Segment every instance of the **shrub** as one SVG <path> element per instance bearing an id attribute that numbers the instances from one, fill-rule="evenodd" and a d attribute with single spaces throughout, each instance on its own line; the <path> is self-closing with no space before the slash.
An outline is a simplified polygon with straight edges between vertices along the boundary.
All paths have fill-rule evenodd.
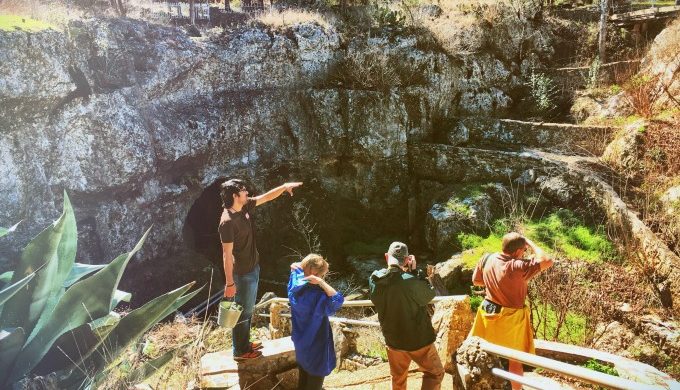
<path id="1" fill-rule="evenodd" d="M 403 11 L 398 9 L 394 10 L 390 8 L 388 2 L 384 5 L 379 5 L 375 11 L 374 18 L 379 27 L 398 30 L 405 28 L 406 17 Z"/>
<path id="2" fill-rule="evenodd" d="M 541 115 L 546 115 L 552 112 L 556 108 L 555 99 L 557 93 L 557 89 L 553 81 L 546 75 L 542 73 L 538 73 L 534 70 L 532 72 L 528 83 L 531 99 L 534 105 L 534 113 Z"/>
<path id="3" fill-rule="evenodd" d="M 633 272 L 617 264 L 604 263 L 595 265 L 579 261 L 574 262 L 557 262 L 549 269 L 541 273 L 530 281 L 528 294 L 529 306 L 532 312 L 532 323 L 537 337 L 582 345 L 591 345 L 610 331 L 606 326 L 598 326 L 615 320 L 620 313 L 619 308 L 623 302 L 629 303 L 634 312 L 657 305 L 650 289 L 641 273 Z"/>
<path id="4" fill-rule="evenodd" d="M 552 305 L 548 303 L 544 303 L 540 302 L 532 302 L 532 325 L 534 329 L 536 337 L 547 340 L 553 340 L 568 344 L 583 345 L 586 340 L 586 317 L 571 310 L 564 311 L 557 309 Z"/>
<path id="5" fill-rule="evenodd" d="M 36 236 L 23 250 L 16 270 L 4 275 L 11 281 L 0 290 L 0 355 L 0 387 L 6 387 L 30 375 L 55 373 L 60 388 L 77 388 L 94 385 L 104 378 L 122 351 L 145 332 L 195 295 L 198 291 L 184 295 L 194 283 L 188 284 L 155 299 L 123 316 L 113 311 L 121 301 L 129 301 L 131 294 L 116 289 L 128 262 L 140 248 L 148 235 L 149 230 L 130 252 L 120 255 L 107 265 L 92 265 L 76 263 L 77 232 L 75 216 L 68 197 L 65 193 L 63 211 L 59 219 Z M 168 357 L 162 356 L 154 364 L 159 364 Z M 154 372 L 143 368 L 145 375 Z M 130 371 L 136 376 L 140 371 Z"/>
<path id="6" fill-rule="evenodd" d="M 589 68 L 587 82 L 586 84 L 589 89 L 595 88 L 599 85 L 600 71 L 600 67 L 601 63 L 599 57 L 596 57 L 591 63 Z"/>
<path id="7" fill-rule="evenodd" d="M 414 64 L 406 59 L 396 57 L 375 49 L 349 51 L 346 56 L 340 61 L 330 76 L 330 82 L 355 89 L 385 91 L 395 87 L 399 87 L 420 84 L 425 82 L 421 67 Z"/>
<path id="8" fill-rule="evenodd" d="M 469 300 L 470 304 L 470 308 L 473 313 L 476 313 L 484 298 L 483 296 L 474 294 L 470 296 Z"/>
<path id="9" fill-rule="evenodd" d="M 637 114 L 645 118 L 653 118 L 659 110 L 658 101 L 664 93 L 664 88 L 659 84 L 660 79 L 659 75 L 652 76 L 646 75 L 636 75 L 627 81 L 622 87 L 625 93 L 626 100 Z"/>

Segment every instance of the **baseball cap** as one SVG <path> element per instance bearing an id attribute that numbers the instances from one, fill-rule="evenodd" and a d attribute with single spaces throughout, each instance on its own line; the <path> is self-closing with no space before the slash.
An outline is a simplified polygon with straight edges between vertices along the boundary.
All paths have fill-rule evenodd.
<path id="1" fill-rule="evenodd" d="M 409 256 L 407 245 L 401 242 L 394 242 L 390 244 L 387 254 L 390 257 L 396 260 L 399 264 L 403 263 L 405 257 Z"/>

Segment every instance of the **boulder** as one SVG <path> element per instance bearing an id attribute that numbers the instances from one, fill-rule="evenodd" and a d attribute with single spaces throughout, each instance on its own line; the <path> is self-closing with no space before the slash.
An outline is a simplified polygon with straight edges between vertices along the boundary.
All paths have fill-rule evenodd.
<path id="1" fill-rule="evenodd" d="M 290 370 L 277 374 L 276 375 L 278 386 L 274 387 L 277 389 L 296 389 L 298 385 L 299 373 L 299 368 L 295 368 Z"/>
<path id="2" fill-rule="evenodd" d="M 667 215 L 676 217 L 680 216 L 680 185 L 674 186 L 666 190 L 660 199 L 662 203 L 664 211 Z"/>
<path id="3" fill-rule="evenodd" d="M 457 235 L 462 232 L 482 232 L 487 231 L 493 215 L 492 211 L 494 207 L 491 196 L 484 192 L 480 192 L 463 198 L 456 195 L 450 197 L 447 202 L 434 204 L 429 211 L 426 218 L 425 235 L 428 245 L 436 254 L 451 254 L 456 247 Z"/>
<path id="4" fill-rule="evenodd" d="M 454 255 L 448 260 L 436 264 L 434 271 L 441 279 L 445 288 L 450 292 L 459 292 L 468 293 L 467 288 L 471 283 L 472 275 L 474 268 L 467 267 L 462 258 L 462 254 L 459 253 Z"/>
<path id="5" fill-rule="evenodd" d="M 470 309 L 470 304 L 468 296 L 461 296 L 463 297 L 441 301 L 436 304 L 432 322 L 436 335 L 436 339 L 435 344 L 441 360 L 447 373 L 455 374 L 455 366 L 452 360 L 452 356 L 467 337 L 472 326 L 474 316 Z"/>
<path id="6" fill-rule="evenodd" d="M 561 176 L 542 176 L 536 179 L 536 183 L 538 188 L 542 194 L 559 204 L 564 205 L 569 205 L 574 201 L 579 199 L 579 190 L 565 178 Z"/>
<path id="7" fill-rule="evenodd" d="M 570 113 L 573 118 L 579 123 L 584 122 L 588 119 L 592 117 L 598 117 L 602 116 L 603 111 L 602 102 L 598 101 L 594 97 L 587 95 L 583 95 L 577 97 L 572 105 L 570 109 Z"/>
<path id="8" fill-rule="evenodd" d="M 677 55 L 680 50 L 680 21 L 676 20 L 655 37 L 654 41 L 642 62 L 640 74 L 650 78 L 658 83 L 658 88 L 662 88 L 668 93 L 660 95 L 658 103 L 661 107 L 665 106 L 669 108 L 677 107 L 677 96 L 680 96 L 680 59 Z"/>
<path id="9" fill-rule="evenodd" d="M 220 351 L 206 354 L 200 359 L 200 372 L 201 388 L 228 388 L 240 384 L 242 389 L 257 383 L 256 388 L 268 389 L 275 388 L 277 381 L 277 376 L 293 369 L 297 366 L 294 347 L 290 337 L 280 338 L 280 339 L 263 341 L 262 358 L 252 359 L 239 362 L 234 361 L 231 350 Z"/>
<path id="10" fill-rule="evenodd" d="M 640 158 L 643 151 L 642 146 L 642 133 L 645 128 L 645 122 L 641 120 L 627 125 L 617 133 L 614 139 L 605 149 L 602 155 L 602 160 L 617 171 L 629 175 L 640 169 Z"/>
<path id="11" fill-rule="evenodd" d="M 505 389 L 506 381 L 492 374 L 492 368 L 501 368 L 501 364 L 500 360 L 497 356 L 481 351 L 480 344 L 481 339 L 477 337 L 470 337 L 463 342 L 456 352 L 454 360 L 457 364 L 458 372 L 459 376 L 463 383 L 465 389 L 475 389 L 498 390 Z"/>
<path id="12" fill-rule="evenodd" d="M 356 339 L 358 338 L 359 334 L 356 328 L 347 327 L 340 323 L 332 323 L 331 325 L 333 336 L 334 347 L 336 355 L 336 362 L 339 366 L 341 361 L 348 356 L 357 352 L 356 345 Z"/>
<path id="13" fill-rule="evenodd" d="M 602 351 L 620 355 L 626 357 L 630 357 L 626 350 L 632 343 L 636 339 L 636 335 L 630 329 L 620 322 L 614 321 L 607 323 L 601 323 L 596 326 L 595 334 L 601 335 L 602 336 L 594 340 L 593 348 Z"/>

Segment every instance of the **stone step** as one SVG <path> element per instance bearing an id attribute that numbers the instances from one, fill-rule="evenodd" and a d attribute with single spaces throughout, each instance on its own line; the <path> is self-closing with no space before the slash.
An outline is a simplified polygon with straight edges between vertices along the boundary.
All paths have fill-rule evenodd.
<path id="1" fill-rule="evenodd" d="M 262 357 L 243 361 L 234 361 L 231 349 L 205 354 L 200 361 L 200 368 L 201 388 L 206 389 L 218 388 L 235 390 L 247 387 L 257 382 L 289 370 L 296 366 L 294 346 L 290 337 L 263 341 Z"/>
<path id="2" fill-rule="evenodd" d="M 611 139 L 612 135 L 617 129 L 613 127 L 603 126 L 588 126 L 564 123 L 531 122 L 507 119 L 472 117 L 454 119 L 445 133 L 448 143 L 453 146 L 466 146 L 483 147 L 484 145 L 518 150 L 524 148 L 540 148 L 556 152 L 565 152 L 569 154 L 600 156 L 605 146 Z"/>

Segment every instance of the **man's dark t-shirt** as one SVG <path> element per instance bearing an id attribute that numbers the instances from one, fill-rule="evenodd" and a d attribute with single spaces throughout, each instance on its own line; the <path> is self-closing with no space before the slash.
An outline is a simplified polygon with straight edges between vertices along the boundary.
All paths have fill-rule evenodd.
<path id="1" fill-rule="evenodd" d="M 241 275 L 251 272 L 255 266 L 259 261 L 259 255 L 257 251 L 255 239 L 254 228 L 251 212 L 256 207 L 256 200 L 250 198 L 240 212 L 233 213 L 225 209 L 223 212 L 218 229 L 222 243 L 233 243 L 234 273 Z"/>

